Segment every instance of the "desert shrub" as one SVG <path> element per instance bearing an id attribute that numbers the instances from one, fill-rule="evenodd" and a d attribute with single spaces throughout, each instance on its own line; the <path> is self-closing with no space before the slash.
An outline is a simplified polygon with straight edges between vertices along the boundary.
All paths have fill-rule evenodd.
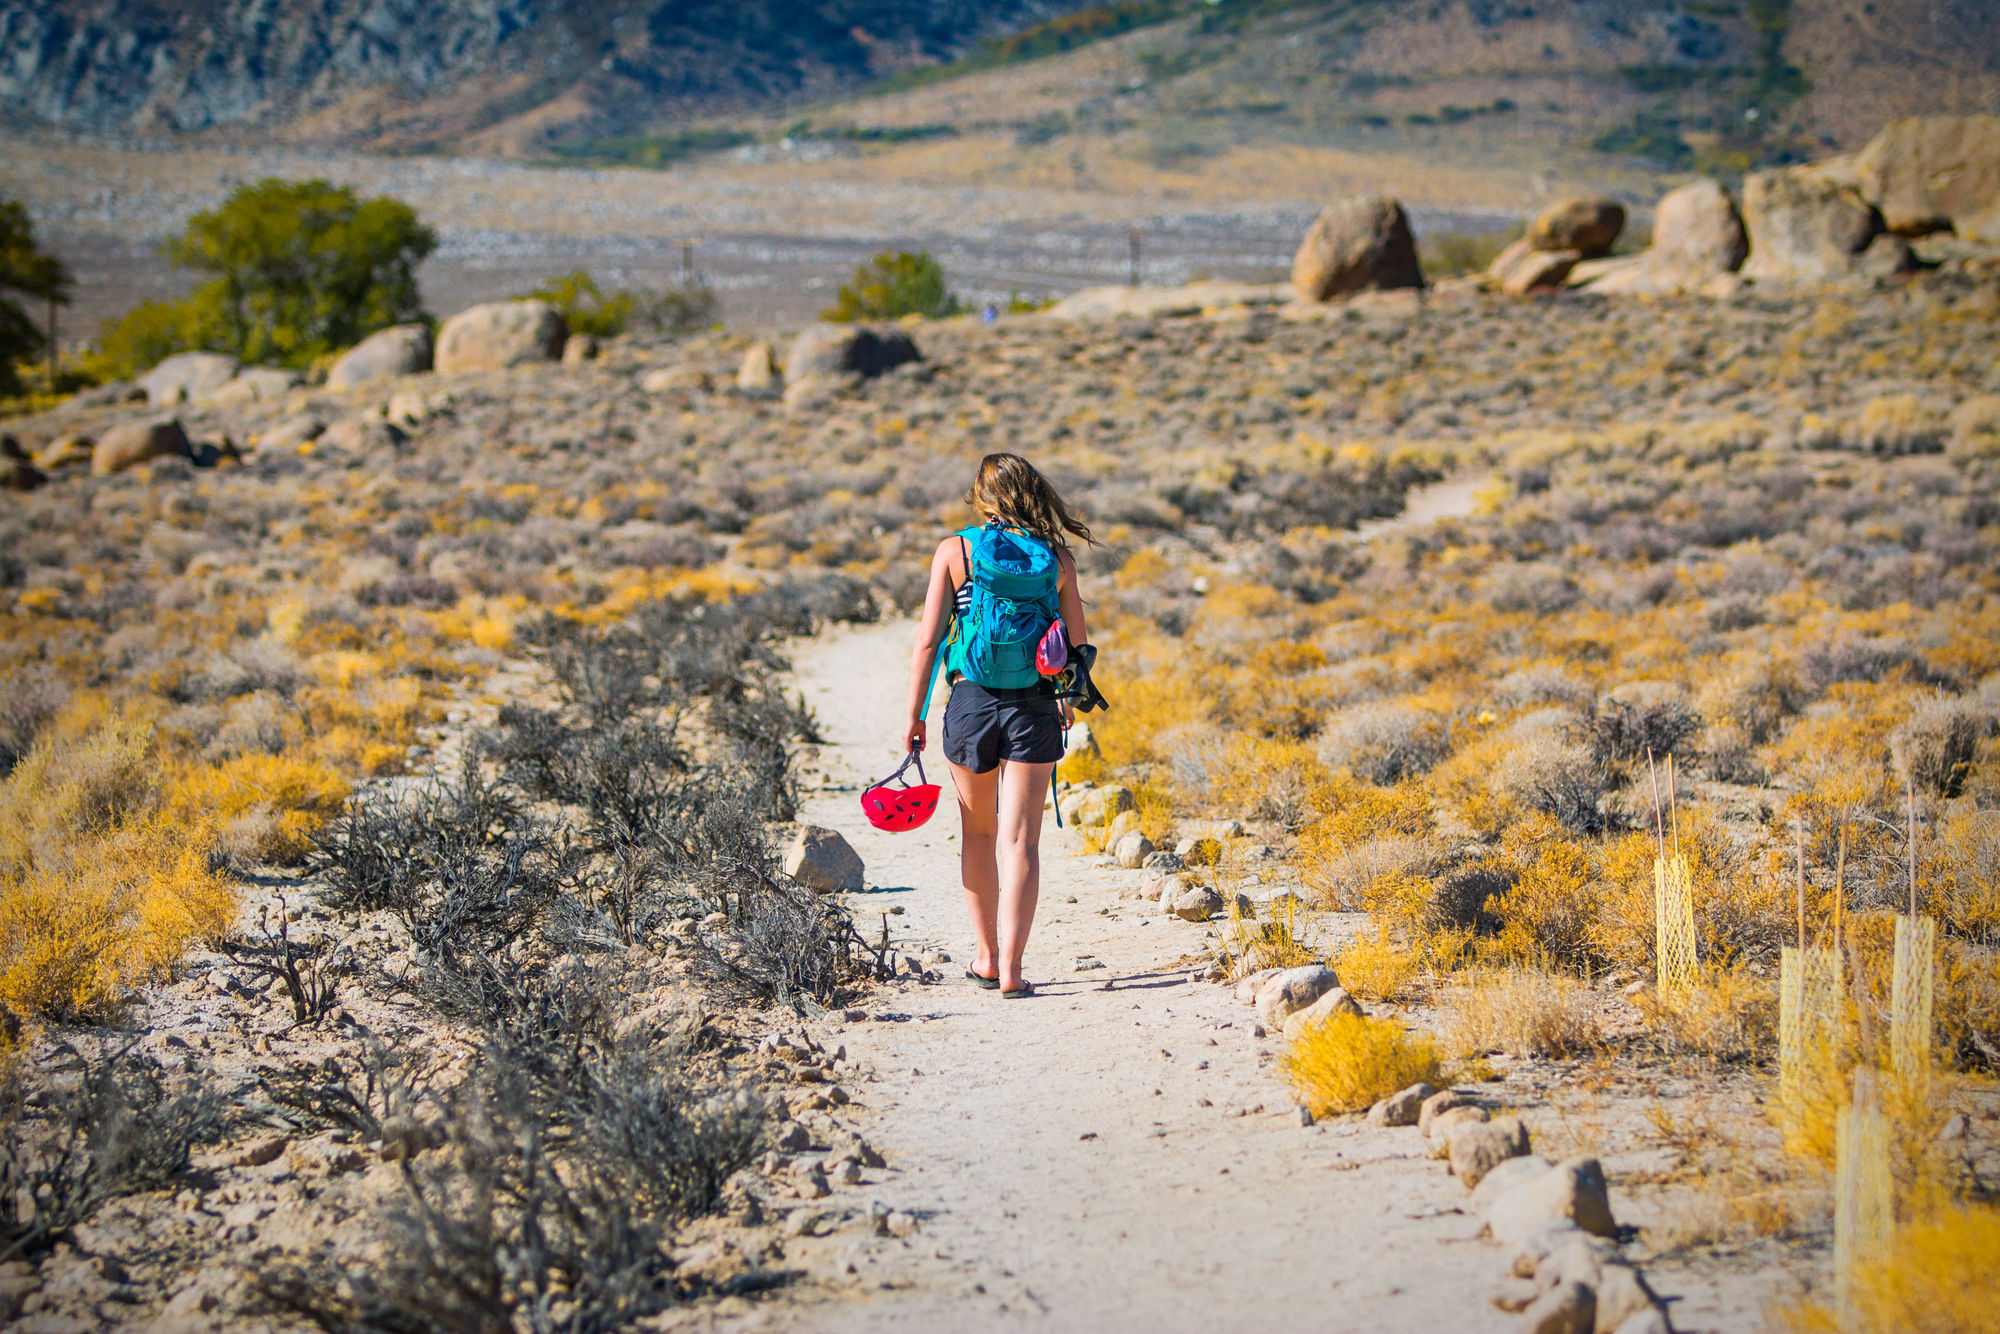
<path id="1" fill-rule="evenodd" d="M 1327 803 L 1331 776 L 1309 747 L 1300 743 L 1251 737 L 1238 737 L 1226 752 L 1222 775 L 1211 784 L 1217 799 L 1231 810 L 1296 829 Z"/>
<path id="2" fill-rule="evenodd" d="M 849 919 L 838 905 L 812 893 L 762 876 L 730 895 L 731 917 L 727 933 L 696 937 L 695 968 L 716 992 L 734 999 L 796 1007 L 806 998 L 824 1006 L 838 1001 L 860 968 L 853 948 L 859 943 Z"/>
<path id="3" fill-rule="evenodd" d="M 1920 791 L 1932 796 L 1950 799 L 1959 795 L 1976 754 L 1981 740 L 1995 732 L 1994 712 L 1974 701 L 1946 695 L 1934 695 L 1920 701 L 1907 719 L 1890 734 L 1891 755 L 1899 772 Z"/>
<path id="4" fill-rule="evenodd" d="M 403 1192 L 375 1218 L 381 1240 L 365 1263 L 336 1267 L 324 1257 L 289 1257 L 267 1268 L 258 1281 L 266 1305 L 331 1330 L 386 1326 L 478 1330 L 513 1328 L 521 1310 L 561 1313 L 560 1328 L 586 1334 L 620 1328 L 671 1305 L 676 1296 L 666 1245 L 675 1226 L 716 1207 L 727 1177 L 750 1160 L 762 1123 L 761 1104 L 746 1092 L 702 1084 L 690 1076 L 686 1051 L 676 1043 L 650 1049 L 612 1036 L 613 1007 L 589 1004 L 569 1007 L 578 1024 L 537 1034 L 519 1028 L 494 1034 L 464 1082 L 443 1097 L 437 1125 L 445 1151 L 403 1161 Z M 588 997 L 602 991 L 603 979 L 573 978 L 570 982 Z"/>
<path id="5" fill-rule="evenodd" d="M 188 1167 L 191 1146 L 215 1138 L 221 1130 L 221 1100 L 212 1085 L 193 1079 L 175 1084 L 125 1046 L 60 1043 L 57 1051 L 74 1070 L 73 1077 L 34 1090 L 26 1086 L 17 1067 L 0 1075 L 0 1253 L 31 1257 L 44 1253 L 110 1199 L 167 1185 Z"/>
<path id="6" fill-rule="evenodd" d="M 926 252 L 884 251 L 857 268 L 851 280 L 838 289 L 836 304 L 824 312 L 821 318 L 842 323 L 871 320 L 895 319 L 910 313 L 938 319 L 958 312 L 960 300 L 947 289 L 943 267 Z"/>
<path id="7" fill-rule="evenodd" d="M 2000 1330 L 2000 1277 L 1990 1260 L 2000 1246 L 2000 1207 L 1971 1203 L 1912 1218 L 1897 1229 L 1886 1248 L 1860 1258 L 1854 1278 L 1852 1311 L 1839 1311 L 1812 1301 L 1801 1302 L 1776 1313 L 1781 1327 L 1807 1334 L 1990 1334 Z"/>
<path id="8" fill-rule="evenodd" d="M 1595 696 L 1589 685 L 1557 664 L 1535 664 L 1511 671 L 1499 679 L 1493 686 L 1495 702 L 1504 708 L 1513 709 L 1552 705 L 1580 708 L 1589 704 Z"/>
<path id="9" fill-rule="evenodd" d="M 1752 746 L 1764 744 L 1805 701 L 1806 692 L 1787 665 L 1761 657 L 1756 661 L 1721 672 L 1705 680 L 1695 701 L 1695 712 L 1716 724 L 1734 726 Z"/>
<path id="10" fill-rule="evenodd" d="M 1319 742 L 1319 759 L 1331 768 L 1347 768 L 1357 777 L 1375 785 L 1389 786 L 1423 774 L 1450 752 L 1450 736 L 1444 718 L 1403 701 L 1352 705 L 1331 715 Z"/>
<path id="11" fill-rule="evenodd" d="M 1596 870 L 1591 850 L 1565 836 L 1564 830 L 1545 815 L 1528 819 L 1508 830 L 1503 852 L 1518 870 L 1514 883 L 1487 907 L 1500 923 L 1500 931 L 1490 948 L 1495 955 L 1520 963 L 1544 961 L 1573 969 L 1588 964 L 1597 903 Z"/>
<path id="12" fill-rule="evenodd" d="M 190 940 L 220 935 L 231 912 L 232 894 L 209 863 L 217 819 L 210 811 L 171 816 L 160 809 L 160 778 L 150 726 L 133 716 L 110 713 L 86 695 L 61 712 L 0 787 L 0 999 L 18 1010 L 67 1020 L 107 1018 L 126 986 L 167 971 Z"/>
<path id="13" fill-rule="evenodd" d="M 1650 991 L 1641 998 L 1641 1007 L 1656 1033 L 1671 1046 L 1717 1060 L 1732 1061 L 1766 1059 L 1776 1048 L 1779 998 L 1770 976 L 1741 963 L 1700 967 L 1696 986 L 1667 995 Z"/>
<path id="14" fill-rule="evenodd" d="M 148 303 L 104 331 L 102 352 L 116 374 L 134 375 L 166 353 L 197 346 L 228 352 L 246 361 L 304 366 L 379 329 L 424 318 L 414 269 L 435 246 L 435 237 L 408 206 L 390 198 L 362 200 L 350 189 L 319 180 L 298 182 L 271 179 L 241 186 L 218 208 L 197 213 L 164 251 L 177 264 L 212 276 L 180 302 Z"/>
<path id="15" fill-rule="evenodd" d="M 1198 801 L 1207 796 L 1226 767 L 1231 740 L 1226 730 L 1212 723 L 1192 722 L 1170 727 L 1161 732 L 1153 743 L 1153 748 L 1166 761 L 1168 773 L 1175 789 Z"/>
<path id="16" fill-rule="evenodd" d="M 1669 828 L 1668 854 L 1677 846 L 1689 864 L 1699 959 L 1718 965 L 1770 962 L 1789 937 L 1788 885 L 1784 880 L 1750 864 L 1747 851 L 1710 807 L 1690 806 L 1679 811 L 1677 839 Z M 1656 945 L 1654 862 L 1660 849 L 1654 831 L 1648 828 L 1612 841 L 1601 852 L 1601 899 L 1591 931 L 1591 946 L 1599 957 L 1620 968 L 1650 972 Z"/>
<path id="17" fill-rule="evenodd" d="M 1434 837 L 1391 834 L 1350 843 L 1336 833 L 1343 819 L 1328 816 L 1308 826 L 1300 833 L 1300 850 L 1306 882 L 1324 902 L 1347 910 L 1362 909 L 1375 897 L 1373 887 L 1379 882 L 1406 878 L 1426 882 L 1445 871 L 1452 859 L 1450 849 Z"/>
<path id="18" fill-rule="evenodd" d="M 1986 395 L 1968 399 L 1953 412 L 1949 420 L 1951 433 L 1949 451 L 1954 458 L 1965 461 L 1989 460 L 2000 457 L 2000 395 Z"/>
<path id="19" fill-rule="evenodd" d="M 151 729 L 139 719 L 113 716 L 89 726 L 76 738 L 48 737 L 34 745 L 0 787 L 0 872 L 22 873 L 50 861 L 88 836 L 105 831 L 145 804 L 153 792 Z"/>
<path id="20" fill-rule="evenodd" d="M 1688 703 L 1685 690 L 1671 682 L 1637 681 L 1616 686 L 1599 701 L 1589 721 L 1596 754 L 1611 763 L 1626 764 L 1652 757 L 1662 762 L 1698 732 L 1703 721 Z"/>
<path id="21" fill-rule="evenodd" d="M 1580 721 L 1564 710 L 1544 709 L 1526 715 L 1511 725 L 1501 738 L 1504 746 L 1486 784 L 1489 791 L 1525 809 L 1549 815 L 1577 833 L 1598 833 L 1610 824 L 1610 816 L 1602 804 L 1609 780 L 1603 764 L 1591 748 L 1571 738 L 1581 729 Z"/>
<path id="22" fill-rule="evenodd" d="M 1872 638 L 1843 633 L 1811 644 L 1800 654 L 1798 662 L 1799 674 L 1805 687 L 1815 694 L 1822 693 L 1835 684 L 1847 682 L 1880 682 L 1907 674 L 1917 679 L 1928 679 L 1920 659 L 1907 645 L 1894 640 Z"/>
<path id="23" fill-rule="evenodd" d="M 1704 729 L 1697 739 L 1697 749 L 1701 756 L 1703 773 L 1713 781 L 1736 784 L 1762 785 L 1769 777 L 1755 753 L 1755 744 L 1747 732 L 1736 723 L 1726 721 Z"/>
<path id="24" fill-rule="evenodd" d="M 1390 932 L 1378 927 L 1358 936 L 1342 950 L 1334 961 L 1334 967 L 1344 987 L 1357 998 L 1382 1002 L 1406 1001 L 1412 998 L 1426 962 L 1426 952 L 1421 942 L 1399 940 Z"/>
<path id="25" fill-rule="evenodd" d="M 1948 937 L 1941 942 L 1936 974 L 1937 996 L 1935 1014 L 1940 1045 L 1947 1058 L 1964 1070 L 2000 1071 L 2000 952 L 1990 943 L 1985 944 Z"/>
<path id="26" fill-rule="evenodd" d="M 549 279 L 519 299 L 540 300 L 556 307 L 562 313 L 569 333 L 609 338 L 624 332 L 633 315 L 635 300 L 633 293 L 621 290 L 607 296 L 602 292 L 593 276 L 586 270 L 576 269 L 561 277 Z"/>
<path id="27" fill-rule="evenodd" d="M 1972 809 L 1960 805 L 1952 807 L 1934 836 L 1937 846 L 1926 867 L 1923 879 L 1930 885 L 1934 908 L 1950 929 L 1990 947 L 2000 947 L 2000 812 Z"/>
<path id="28" fill-rule="evenodd" d="M 1875 453 L 1892 454 L 1936 453 L 1943 448 L 1948 432 L 1946 422 L 1911 395 L 1894 395 L 1874 398 L 1865 403 L 1851 430 L 1843 433 L 1852 447 Z"/>
<path id="29" fill-rule="evenodd" d="M 0 677 L 0 777 L 4 777 L 28 753 L 37 737 L 54 718 L 68 698 L 69 692 L 51 673 L 17 670 Z"/>
<path id="30" fill-rule="evenodd" d="M 247 858 L 286 864 L 296 862 L 308 852 L 312 836 L 325 821 L 343 808 L 350 790 L 346 778 L 322 764 L 297 755 L 262 752 L 238 756 L 216 765 L 195 767 L 178 776 L 166 797 L 165 814 L 192 827 L 204 820 L 237 828 L 234 850 Z"/>
<path id="31" fill-rule="evenodd" d="M 1442 1000 L 1449 1014 L 1442 1036 L 1447 1051 L 1461 1059 L 1499 1052 L 1519 1057 L 1573 1058 L 1593 1051 L 1602 1043 L 1602 1027 L 1594 997 L 1588 984 L 1575 976 L 1531 967 L 1475 970 L 1450 986 Z"/>
<path id="32" fill-rule="evenodd" d="M 1573 575 L 1553 564 L 1534 562 L 1503 565 L 1488 578 L 1488 599 L 1494 610 L 1504 613 L 1531 613 L 1538 616 L 1551 615 L 1574 606 L 1581 598 L 1581 589 Z"/>
<path id="33" fill-rule="evenodd" d="M 1502 920 L 1498 912 L 1498 904 L 1514 887 L 1518 872 L 1501 858 L 1486 858 L 1451 869 L 1436 880 L 1426 908 L 1425 925 L 1432 931 L 1457 931 L 1479 936 L 1490 936 L 1501 930 Z"/>
<path id="34" fill-rule="evenodd" d="M 1305 1027 L 1284 1052 L 1280 1062 L 1301 1103 L 1316 1116 L 1364 1110 L 1378 1100 L 1418 1082 L 1433 1082 L 1440 1077 L 1442 1065 L 1436 1046 L 1428 1037 L 1412 1037 L 1400 1023 L 1345 1013 Z"/>
<path id="35" fill-rule="evenodd" d="M 714 289 L 699 280 L 652 290 L 639 290 L 620 293 L 631 297 L 632 303 L 628 322 L 630 327 L 656 334 L 680 336 L 711 325 L 717 319 L 719 302 Z"/>

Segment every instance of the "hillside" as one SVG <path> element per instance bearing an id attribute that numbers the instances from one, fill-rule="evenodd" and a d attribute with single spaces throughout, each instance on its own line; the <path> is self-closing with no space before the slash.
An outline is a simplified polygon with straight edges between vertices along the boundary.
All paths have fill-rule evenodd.
<path id="1" fill-rule="evenodd" d="M 449 142 L 518 119 L 524 137 L 621 134 L 642 120 L 821 96 L 910 66 L 950 59 L 987 34 L 1037 21 L 1065 7 L 1049 0 L 830 0 L 820 3 L 623 0 L 442 0 L 438 3 L 381 5 L 363 0 L 198 1 L 6 0 L 0 4 L 0 106 L 15 123 L 110 135 L 273 130 L 290 139 L 400 148 Z"/>
<path id="2" fill-rule="evenodd" d="M 1513 6 L 1474 0 L 1413 6 L 1374 0 L 1134 0 L 1080 7 L 1071 0 L 842 0 L 814 5 L 594 0 L 560 7 L 535 0 L 462 0 L 387 10 L 355 0 L 202 0 L 186 5 L 67 0 L 0 0 L 0 114 L 19 126 L 101 136 L 198 134 L 404 151 L 420 148 L 514 156 L 560 152 L 652 164 L 798 132 L 892 150 L 902 138 L 1012 137 L 1006 157 L 1072 156 L 1105 139 L 1156 170 L 1196 170 L 1242 147 L 1299 144 L 1545 167 L 1615 155 L 1659 169 L 1733 170 L 1857 145 L 1889 116 L 2000 106 L 2000 29 L 1985 2 L 1770 0 L 1717 4 L 1564 0 Z"/>
<path id="3" fill-rule="evenodd" d="M 1987 6 L 1886 3 L 1859 8 L 1826 0 L 1740 5 L 1625 4 L 1570 0 L 1530 6 L 1252 3 L 1211 8 L 1049 59 L 966 72 L 827 108 L 817 123 L 910 129 L 928 125 L 1012 133 L 1019 156 L 1075 162 L 1110 144 L 1132 161 L 1210 179 L 1231 174 L 1236 159 L 1301 145 L 1420 160 L 1432 167 L 1599 173 L 1620 165 L 1722 174 L 1859 147 L 1887 117 L 1983 111 L 2000 103 L 2000 33 Z"/>

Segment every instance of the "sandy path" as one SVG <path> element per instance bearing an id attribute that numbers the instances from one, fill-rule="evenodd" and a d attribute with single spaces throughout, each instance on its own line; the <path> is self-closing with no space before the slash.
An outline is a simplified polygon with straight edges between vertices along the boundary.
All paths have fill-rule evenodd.
<path id="1" fill-rule="evenodd" d="M 923 1221 L 915 1239 L 800 1243 L 854 1263 L 856 1302 L 789 1308 L 777 1327 L 820 1330 L 1140 1329 L 1508 1329 L 1510 1320 L 1488 1305 L 1502 1259 L 1459 1209 L 1465 1194 L 1438 1164 L 1418 1159 L 1415 1133 L 1329 1123 L 1305 1129 L 1268 1065 L 1271 1044 L 1252 1037 L 1253 1014 L 1221 987 L 1191 983 L 1181 956 L 1201 950 L 1204 930 L 1113 894 L 1129 873 L 1075 853 L 1052 825 L 1044 842 L 1044 895 L 1027 968 L 1041 995 L 1010 1002 L 961 981 L 885 995 L 880 1005 L 899 1019 L 848 1024 L 837 1037 L 876 1079 L 855 1085 L 860 1125 L 891 1163 L 860 1190 Z M 902 623 L 829 633 L 795 651 L 797 678 L 829 738 L 818 759 L 824 786 L 810 797 L 802 818 L 842 830 L 866 860 L 870 891 L 852 904 L 871 936 L 891 904 L 906 910 L 888 921 L 897 940 L 947 949 L 946 976 L 958 980 L 971 948 L 957 876 L 956 819 L 948 809 L 915 834 L 877 834 L 859 814 L 858 785 L 894 766 L 910 625 Z M 1103 961 L 1104 969 L 1071 971 L 1081 956 Z"/>

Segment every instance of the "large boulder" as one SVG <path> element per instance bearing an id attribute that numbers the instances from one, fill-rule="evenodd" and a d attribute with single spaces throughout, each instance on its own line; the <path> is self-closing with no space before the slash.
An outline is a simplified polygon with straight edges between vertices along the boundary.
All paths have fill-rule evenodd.
<path id="1" fill-rule="evenodd" d="M 1399 203 L 1385 197 L 1362 197 L 1335 203 L 1322 212 L 1308 231 L 1293 259 L 1292 279 L 1297 299 L 1303 302 L 1323 302 L 1361 291 L 1424 287 L 1424 282 L 1408 217 Z"/>
<path id="2" fill-rule="evenodd" d="M 1320 964 L 1312 964 L 1289 969 L 1273 975 L 1258 990 L 1255 1002 L 1260 1021 L 1268 1028 L 1282 1028 L 1284 1021 L 1294 1013 L 1309 1007 L 1339 986 L 1339 979 L 1332 969 Z"/>
<path id="3" fill-rule="evenodd" d="M 864 865 L 858 854 L 838 831 L 816 826 L 802 827 L 783 856 L 781 867 L 786 875 L 816 893 L 856 893 L 864 889 Z"/>
<path id="4" fill-rule="evenodd" d="M 867 379 L 922 358 L 913 340 L 904 330 L 821 323 L 804 330 L 793 340 L 783 366 L 785 379 L 797 382 L 811 375 L 858 375 Z"/>
<path id="5" fill-rule="evenodd" d="M 1498 1117 L 1484 1123 L 1472 1122 L 1454 1126 L 1446 1141 L 1452 1170 L 1468 1190 L 1475 1190 L 1489 1173 L 1508 1160 L 1525 1156 L 1529 1151 L 1529 1135 L 1525 1126 L 1517 1117 Z"/>
<path id="6" fill-rule="evenodd" d="M 1844 171 L 1821 166 L 1776 169 L 1753 173 L 1745 179 L 1743 215 L 1751 251 L 1741 271 L 1746 278 L 1783 283 L 1820 281 L 1852 276 L 1859 256 L 1883 229 L 1881 214 L 1861 196 Z"/>
<path id="7" fill-rule="evenodd" d="M 1379 1126 L 1413 1126 L 1417 1124 L 1423 1102 L 1437 1091 L 1430 1084 L 1419 1082 L 1377 1102 L 1370 1110 L 1366 1118 L 1368 1124 Z"/>
<path id="8" fill-rule="evenodd" d="M 1186 921 L 1197 922 L 1206 921 L 1224 909 L 1226 905 L 1220 893 L 1208 886 L 1196 885 L 1180 889 L 1165 906 L 1172 915 Z"/>
<path id="9" fill-rule="evenodd" d="M 278 368 L 255 367 L 243 370 L 220 388 L 204 396 L 205 401 L 217 407 L 244 407 L 254 404 L 282 401 L 300 381 L 298 373 Z"/>
<path id="10" fill-rule="evenodd" d="M 1880 210 L 1886 229 L 1908 237 L 1950 229 L 1964 239 L 2000 244 L 2000 115 L 1910 117 L 1889 122 L 1861 151 L 1855 162 L 1862 197 Z"/>
<path id="11" fill-rule="evenodd" d="M 136 382 L 135 387 L 143 392 L 149 405 L 156 407 L 171 406 L 208 396 L 228 383 L 236 376 L 240 364 L 235 358 L 213 352 L 189 352 L 167 357 Z"/>
<path id="12" fill-rule="evenodd" d="M 774 351 L 769 340 L 757 339 L 747 348 L 737 373 L 736 384 L 738 392 L 748 397 L 765 398 L 776 396 L 781 391 L 782 377 L 775 361 Z"/>
<path id="13" fill-rule="evenodd" d="M 374 379 L 420 373 L 431 369 L 433 354 L 433 340 L 429 328 L 419 323 L 391 327 L 372 334 L 340 357 L 328 371 L 326 382 L 328 388 L 343 389 Z"/>
<path id="14" fill-rule="evenodd" d="M 1520 295 L 1559 288 L 1584 255 L 1577 249 L 1548 250 L 1535 248 L 1529 238 L 1521 238 L 1512 243 L 1497 256 L 1487 270 L 1489 280 L 1507 295 Z"/>
<path id="15" fill-rule="evenodd" d="M 1580 251 L 1584 258 L 1595 258 L 1609 253 L 1621 233 L 1627 213 L 1621 204 L 1605 198 L 1568 198 L 1547 206 L 1531 223 L 1526 238 L 1534 249 L 1542 251 Z"/>
<path id="16" fill-rule="evenodd" d="M 1156 849 L 1143 832 L 1132 830 L 1123 834 L 1111 846 L 1111 852 L 1120 866 L 1126 869 L 1139 869 Z"/>
<path id="17" fill-rule="evenodd" d="M 1307 1027 L 1324 1023 L 1340 1015 L 1362 1016 L 1365 1012 L 1345 988 L 1335 986 L 1306 1007 L 1294 1011 L 1282 1021 L 1281 1032 L 1286 1039 L 1296 1040 Z"/>
<path id="18" fill-rule="evenodd" d="M 557 360 L 563 351 L 567 330 L 563 315 L 551 304 L 535 300 L 488 303 L 472 307 L 448 319 L 439 331 L 434 362 L 439 373 L 505 369 L 520 365 Z"/>
<path id="19" fill-rule="evenodd" d="M 1661 197 L 1656 207 L 1651 245 L 1646 253 L 1646 270 L 1655 287 L 1664 290 L 1688 290 L 1699 287 L 1718 276 L 1739 269 L 1750 249 L 1740 213 L 1726 190 L 1716 181 L 1703 179 L 1678 188 Z"/>
<path id="20" fill-rule="evenodd" d="M 93 475 L 104 476 L 115 474 L 152 459 L 164 457 L 191 457 L 190 441 L 178 419 L 163 420 L 130 422 L 111 428 L 100 437 L 93 448 L 91 470 Z"/>
<path id="21" fill-rule="evenodd" d="M 1280 305 L 1292 294 L 1281 284 L 1258 284 L 1212 281 L 1199 281 L 1176 287 L 1099 286 L 1082 289 L 1063 298 L 1042 312 L 1043 318 L 1072 321 L 1120 318 L 1174 318 L 1224 310 Z"/>
<path id="22" fill-rule="evenodd" d="M 1571 1158 L 1516 1184 L 1493 1201 L 1488 1211 L 1488 1225 L 1495 1239 L 1506 1245 L 1517 1245 L 1542 1225 L 1565 1219 L 1583 1231 L 1605 1237 L 1615 1237 L 1618 1231 L 1609 1206 L 1608 1191 L 1601 1166 L 1594 1157 Z"/>

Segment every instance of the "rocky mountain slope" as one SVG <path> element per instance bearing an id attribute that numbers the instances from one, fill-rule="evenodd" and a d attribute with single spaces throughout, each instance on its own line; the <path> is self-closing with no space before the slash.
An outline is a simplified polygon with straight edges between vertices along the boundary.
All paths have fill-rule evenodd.
<path id="1" fill-rule="evenodd" d="M 620 133 L 642 118 L 821 94 L 913 64 L 949 59 L 986 34 L 1040 20 L 1065 7 L 1050 0 L 831 0 L 821 3 L 624 0 L 447 0 L 430 4 L 365 0 L 196 0 L 192 3 L 8 0 L 0 5 L 0 106 L 16 120 L 83 132 L 152 134 L 251 126 L 283 129 L 294 137 L 396 146 L 452 140 L 514 117 L 588 133 Z"/>
<path id="2" fill-rule="evenodd" d="M 780 136 L 802 108 L 817 108 L 816 123 L 943 134 L 1009 126 L 1026 155 L 1066 135 L 1138 136 L 1157 167 L 1188 166 L 1243 144 L 1337 142 L 1374 151 L 1547 156 L 1553 147 L 1622 154 L 1670 168 L 1747 165 L 1855 145 L 1893 115 L 1984 112 L 2000 104 L 2000 29 L 1986 0 L 1755 0 L 1747 5 L 1563 0 L 1523 7 L 1470 0 L 1415 6 L 1372 0 L 1151 0 L 1083 6 L 1072 0 L 829 0 L 816 4 L 641 0 L 451 0 L 426 6 L 342 0 L 139 0 L 0 0 L 0 115 L 18 124 L 101 135 L 202 132 L 395 149 L 423 147 L 533 155 L 647 135 L 667 138 L 670 153 Z"/>

